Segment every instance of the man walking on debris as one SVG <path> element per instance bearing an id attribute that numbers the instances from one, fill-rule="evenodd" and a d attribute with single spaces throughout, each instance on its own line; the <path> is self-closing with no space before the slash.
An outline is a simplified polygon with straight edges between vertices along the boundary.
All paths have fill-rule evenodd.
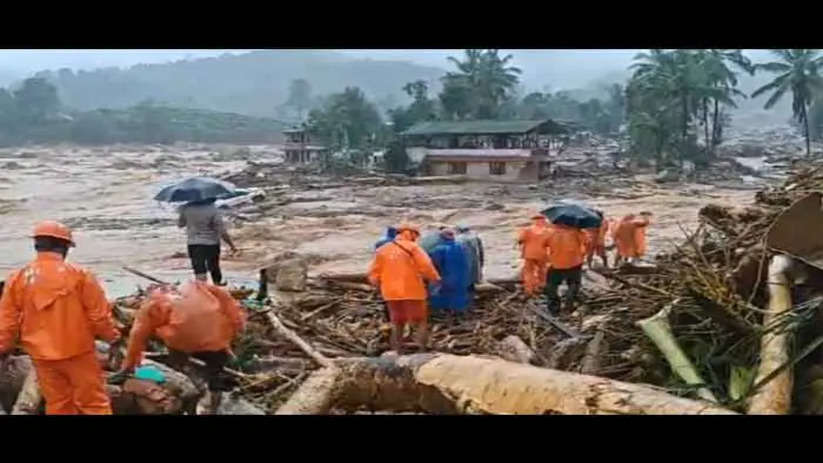
<path id="1" fill-rule="evenodd" d="M 521 229 L 518 236 L 517 242 L 521 249 L 521 256 L 524 260 L 522 275 L 524 290 L 528 296 L 533 296 L 541 291 L 546 280 L 546 276 L 548 253 L 548 222 L 545 216 L 538 214 L 531 217 L 533 222 L 531 226 Z"/>
<path id="2" fill-rule="evenodd" d="M 592 262 L 595 254 L 601 258 L 604 268 L 608 268 L 605 241 L 610 222 L 603 215 L 602 211 L 596 210 L 595 212 L 601 217 L 602 221 L 601 226 L 597 228 L 588 228 L 583 230 L 587 233 L 587 238 L 590 244 L 587 250 L 587 264 L 589 268 L 592 268 Z"/>
<path id="3" fill-rule="evenodd" d="M 431 259 L 441 278 L 442 283 L 430 292 L 429 303 L 431 308 L 437 310 L 445 310 L 456 316 L 463 314 L 466 310 L 470 302 L 470 293 L 469 288 L 471 283 L 470 266 L 470 259 L 467 248 L 455 241 L 454 231 L 449 228 L 441 232 L 442 242 L 437 245 L 431 254 Z"/>
<path id="4" fill-rule="evenodd" d="M 207 272 L 211 273 L 213 284 L 221 286 L 225 286 L 220 266 L 220 245 L 221 237 L 230 247 L 232 252 L 236 254 L 237 250 L 226 229 L 220 212 L 215 205 L 215 198 L 188 203 L 181 207 L 178 223 L 179 228 L 186 228 L 187 234 L 188 252 L 196 278 L 202 281 L 207 281 Z"/>
<path id="5" fill-rule="evenodd" d="M 189 356 L 205 361 L 205 378 L 210 398 L 210 412 L 215 414 L 220 403 L 222 392 L 228 390 L 223 377 L 223 369 L 231 356 L 231 342 L 245 327 L 245 314 L 232 296 L 225 290 L 201 281 L 192 281 L 181 286 L 179 292 L 166 288 L 153 291 L 149 298 L 137 312 L 130 335 L 126 357 L 118 376 L 123 376 L 132 372 L 142 362 L 142 354 L 150 337 L 155 336 L 161 339 L 169 349 L 169 361 L 179 371 L 191 371 Z"/>
<path id="6" fill-rule="evenodd" d="M 482 241 L 477 234 L 467 226 L 457 226 L 457 242 L 463 245 L 467 252 L 469 260 L 470 289 L 470 301 L 475 290 L 475 286 L 481 282 L 483 278 L 482 273 L 485 259 Z"/>
<path id="7" fill-rule="evenodd" d="M 624 259 L 628 259 L 629 263 L 633 263 L 644 255 L 646 250 L 646 230 L 650 222 L 651 213 L 647 212 L 640 212 L 639 217 L 633 214 L 627 215 L 612 226 L 612 237 L 617 248 L 615 259 L 615 267 L 621 265 Z"/>
<path id="8" fill-rule="evenodd" d="M 0 357 L 7 356 L 19 335 L 20 344 L 32 359 L 39 387 L 45 401 L 47 414 L 112 414 L 109 397 L 106 392 L 103 372 L 95 354 L 95 336 L 113 344 L 109 351 L 114 353 L 119 349 L 120 333 L 115 327 L 108 301 L 97 279 L 89 272 L 65 261 L 69 248 L 75 246 L 70 229 L 59 222 L 45 221 L 36 225 L 33 235 L 37 255 L 35 260 L 9 277 L 0 303 Z"/>
<path id="9" fill-rule="evenodd" d="M 566 309 L 570 311 L 576 301 L 582 281 L 582 266 L 587 250 L 590 245 L 586 233 L 579 229 L 560 224 L 554 224 L 549 228 L 547 240 L 549 251 L 549 268 L 546 285 L 547 307 L 550 313 L 556 314 L 559 308 L 560 299 L 558 293 L 559 286 L 565 282 L 568 288 L 566 295 Z"/>
<path id="10" fill-rule="evenodd" d="M 428 339 L 427 312 L 426 301 L 427 297 L 424 279 L 436 286 L 440 284 L 440 276 L 428 256 L 416 242 L 420 234 L 416 226 L 405 224 L 398 227 L 398 235 L 395 240 L 379 248 L 369 267 L 368 274 L 369 282 L 380 289 L 383 298 L 388 304 L 392 326 L 390 338 L 391 348 L 401 354 L 401 337 L 406 324 L 414 325 L 416 340 L 422 351 L 427 348 Z"/>

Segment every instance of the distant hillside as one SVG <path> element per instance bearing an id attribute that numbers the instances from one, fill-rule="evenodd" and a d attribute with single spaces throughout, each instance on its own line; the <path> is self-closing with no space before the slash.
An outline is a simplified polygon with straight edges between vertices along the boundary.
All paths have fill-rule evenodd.
<path id="1" fill-rule="evenodd" d="M 163 64 L 140 64 L 126 69 L 108 68 L 74 73 L 70 70 L 44 71 L 36 74 L 53 82 L 58 88 L 61 99 L 68 106 L 81 110 L 104 108 L 127 108 L 149 98 L 165 105 L 206 109 L 266 117 L 282 117 L 283 113 L 276 109 L 288 99 L 288 86 L 293 79 L 304 78 L 311 84 L 314 97 L 342 91 L 346 86 L 358 86 L 383 110 L 407 100 L 401 88 L 405 83 L 419 79 L 431 81 L 434 85 L 444 70 L 401 61 L 379 61 L 363 59 L 352 59 L 338 53 L 306 50 L 270 50 Z"/>

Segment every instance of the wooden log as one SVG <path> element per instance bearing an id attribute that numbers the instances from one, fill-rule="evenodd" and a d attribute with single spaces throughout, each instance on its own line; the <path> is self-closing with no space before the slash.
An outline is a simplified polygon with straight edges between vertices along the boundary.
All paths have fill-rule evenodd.
<path id="1" fill-rule="evenodd" d="M 274 413 L 278 415 L 311 414 L 326 414 L 330 410 L 334 396 L 334 391 L 341 372 L 340 368 L 334 367 L 320 369 L 311 374 L 287 401 Z"/>
<path id="2" fill-rule="evenodd" d="M 322 414 L 333 408 L 352 411 L 365 406 L 374 410 L 399 411 L 420 411 L 432 413 L 543 414 L 734 414 L 734 412 L 708 402 L 676 397 L 661 390 L 644 385 L 626 383 L 603 378 L 519 364 L 493 358 L 444 354 L 418 354 L 408 356 L 361 359 L 338 362 L 342 370 L 332 391 L 333 399 L 328 407 L 317 407 Z"/>
<path id="3" fill-rule="evenodd" d="M 324 367 L 329 368 L 334 367 L 333 362 L 315 349 L 291 330 L 287 328 L 273 312 L 269 312 L 266 314 L 270 323 L 277 332 L 291 341 L 319 364 Z"/>
<path id="4" fill-rule="evenodd" d="M 767 311 L 764 315 L 763 324 L 767 331 L 761 338 L 761 345 L 760 362 L 757 372 L 755 383 L 758 383 L 789 361 L 790 332 L 786 329 L 768 330 L 770 326 L 779 318 L 782 313 L 791 309 L 792 303 L 788 272 L 792 267 L 793 263 L 790 257 L 783 255 L 777 255 L 772 258 L 768 273 L 769 302 Z M 793 372 L 791 367 L 785 369 L 768 382 L 764 384 L 751 397 L 748 410 L 748 414 L 788 414 L 791 408 L 791 396 L 793 384 Z"/>
<path id="5" fill-rule="evenodd" d="M 532 363 L 535 358 L 535 353 L 522 339 L 514 335 L 509 335 L 500 342 L 499 348 L 499 354 L 503 359 L 514 362 L 528 364 Z"/>
<path id="6" fill-rule="evenodd" d="M 11 415 L 33 415 L 38 414 L 43 398 L 37 380 L 36 370 L 31 368 L 26 377 L 16 401 L 12 409 Z"/>
<path id="7" fill-rule="evenodd" d="M 601 329 L 598 330 L 594 337 L 587 345 L 585 354 L 581 363 L 581 373 L 587 375 L 596 375 L 600 369 L 600 362 L 603 352 L 607 351 L 605 337 L 605 332 Z"/>
<path id="8" fill-rule="evenodd" d="M 364 273 L 354 273 L 338 274 L 324 273 L 317 276 L 318 278 L 324 280 L 346 282 L 359 283 L 367 283 L 367 275 Z"/>

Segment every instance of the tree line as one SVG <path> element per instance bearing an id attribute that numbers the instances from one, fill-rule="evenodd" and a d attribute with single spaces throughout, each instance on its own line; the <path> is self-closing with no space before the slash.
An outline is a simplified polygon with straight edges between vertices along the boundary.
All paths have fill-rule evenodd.
<path id="1" fill-rule="evenodd" d="M 688 160 L 700 165 L 709 164 L 716 156 L 716 147 L 723 142 L 723 130 L 730 122 L 729 110 L 736 107 L 736 101 L 749 97 L 737 88 L 740 73 L 754 74 L 760 72 L 778 74 L 773 81 L 754 91 L 750 97 L 768 96 L 763 108 L 770 109 L 786 95 L 791 95 L 794 122 L 799 126 L 805 138 L 807 155 L 811 154 L 810 142 L 823 120 L 823 107 L 820 103 L 823 92 L 823 81 L 818 73 L 823 60 L 818 49 L 779 49 L 771 51 L 778 60 L 765 63 L 753 63 L 738 50 L 725 49 L 673 50 L 654 49 L 637 55 L 631 68 L 634 72 L 626 87 L 626 112 L 631 153 L 639 159 L 653 159 L 658 167 Z"/>
<path id="2" fill-rule="evenodd" d="M 101 144 L 121 142 L 154 143 L 172 143 L 176 141 L 211 142 L 271 142 L 278 141 L 285 124 L 269 119 L 197 109 L 170 107 L 148 100 L 127 109 L 99 109 L 91 111 L 78 111 L 65 107 L 61 101 L 56 87 L 43 78 L 31 78 L 23 81 L 19 88 L 12 90 L 0 88 L 0 146 L 20 145 L 26 143 L 50 143 L 71 141 L 82 144 Z"/>

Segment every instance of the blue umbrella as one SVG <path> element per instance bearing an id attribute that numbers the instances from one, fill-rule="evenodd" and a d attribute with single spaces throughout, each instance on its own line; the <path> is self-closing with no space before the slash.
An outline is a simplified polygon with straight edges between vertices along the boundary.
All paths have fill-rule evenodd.
<path id="1" fill-rule="evenodd" d="M 153 198 L 158 201 L 169 202 L 184 202 L 201 201 L 209 199 L 221 199 L 235 195 L 235 188 L 232 184 L 211 178 L 203 177 L 194 177 L 164 188 Z"/>
<path id="2" fill-rule="evenodd" d="M 549 220 L 552 224 L 560 224 L 576 228 L 597 228 L 601 226 L 603 218 L 599 213 L 595 211 L 577 204 L 560 204 L 541 211 Z"/>

